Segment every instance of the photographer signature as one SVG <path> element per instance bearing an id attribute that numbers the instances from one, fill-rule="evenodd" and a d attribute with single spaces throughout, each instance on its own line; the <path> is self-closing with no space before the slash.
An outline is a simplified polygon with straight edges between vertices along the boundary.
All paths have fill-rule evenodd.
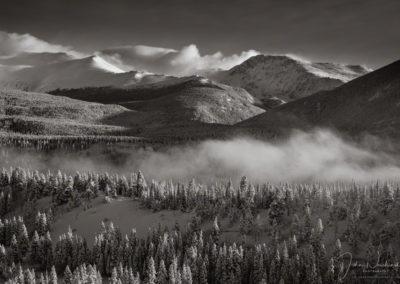
<path id="1" fill-rule="evenodd" d="M 346 252 L 340 255 L 339 255 L 337 259 L 343 261 L 344 267 L 346 269 L 343 269 L 339 272 L 338 279 L 340 282 L 342 281 L 347 277 L 348 273 L 352 267 L 355 268 L 361 268 L 365 271 L 369 269 L 374 270 L 378 269 L 391 268 L 399 268 L 400 266 L 399 262 L 391 263 L 389 263 L 386 261 L 383 263 L 380 262 L 381 258 L 381 256 L 379 252 L 378 251 L 378 256 L 375 264 L 370 264 L 368 260 L 366 263 L 353 262 L 353 257 L 351 252 Z M 371 272 L 375 272 L 373 271 L 368 271 Z M 344 263 L 347 262 L 347 264 Z M 377 272 L 379 271 L 374 271 Z"/>

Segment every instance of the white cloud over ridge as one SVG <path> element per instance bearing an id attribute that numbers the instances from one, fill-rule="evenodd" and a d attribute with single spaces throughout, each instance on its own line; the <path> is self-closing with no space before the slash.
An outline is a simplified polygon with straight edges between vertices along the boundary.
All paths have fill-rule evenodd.
<path id="1" fill-rule="evenodd" d="M 101 51 L 96 53 L 119 67 L 127 71 L 132 69 L 141 70 L 153 73 L 160 73 L 170 75 L 184 76 L 197 74 L 201 75 L 211 71 L 220 69 L 225 70 L 229 69 L 241 63 L 251 57 L 260 54 L 258 51 L 252 50 L 244 51 L 239 54 L 235 54 L 226 56 L 220 52 L 207 55 L 201 55 L 197 45 L 191 44 L 179 50 L 157 47 L 146 46 L 142 45 L 118 47 Z"/>
<path id="2" fill-rule="evenodd" d="M 237 54 L 225 55 L 220 51 L 210 54 L 201 54 L 198 47 L 194 43 L 178 49 L 142 45 L 115 47 L 92 53 L 99 57 L 107 63 L 109 68 L 120 73 L 134 70 L 147 72 L 157 74 L 161 74 L 177 76 L 183 76 L 200 75 L 207 76 L 218 70 L 227 70 L 245 61 L 251 57 L 261 54 L 260 52 L 251 49 Z M 16 62 L 21 66 L 30 65 L 32 66 L 57 62 L 86 57 L 92 55 L 76 51 L 72 47 L 49 43 L 34 36 L 29 34 L 25 34 L 9 33 L 4 31 L 0 31 L 0 59 L 4 64 L 11 65 Z M 343 64 L 323 63 L 315 63 L 300 56 L 291 54 L 280 54 L 289 57 L 301 63 L 309 72 L 321 77 L 326 77 L 338 79 L 344 82 L 354 78 L 360 73 L 372 71 L 366 67 L 352 66 Z M 54 53 L 63 53 L 68 56 L 59 56 L 53 57 Z M 4 60 L 8 60 L 5 64 Z"/>
<path id="3" fill-rule="evenodd" d="M 135 70 L 158 74 L 172 75 L 177 76 L 206 75 L 213 71 L 229 69 L 253 56 L 260 54 L 258 51 L 252 50 L 244 51 L 239 54 L 225 55 L 219 51 L 212 54 L 208 54 L 202 55 L 195 44 L 191 44 L 178 49 L 141 45 L 117 47 L 95 52 L 93 54 L 98 56 L 116 70 L 123 72 Z M 86 57 L 92 55 L 79 52 L 71 47 L 47 42 L 28 33 L 22 34 L 0 31 L 0 60 L 8 60 L 6 64 L 11 65 L 16 62 L 20 65 L 34 65 L 47 64 L 53 62 L 54 58 L 49 61 L 49 56 L 39 56 L 40 54 L 49 53 L 64 53 L 71 57 L 61 58 L 56 59 L 62 61 Z M 29 62 L 23 62 L 26 58 Z M 34 60 L 35 64 L 29 64 L 33 62 Z"/>
<path id="4" fill-rule="evenodd" d="M 70 47 L 56 44 L 52 44 L 35 37 L 29 34 L 8 33 L 0 30 L 0 57 L 9 57 L 17 55 L 26 52 L 34 53 L 47 52 L 54 53 L 63 52 L 78 58 L 84 55 L 74 50 Z"/>

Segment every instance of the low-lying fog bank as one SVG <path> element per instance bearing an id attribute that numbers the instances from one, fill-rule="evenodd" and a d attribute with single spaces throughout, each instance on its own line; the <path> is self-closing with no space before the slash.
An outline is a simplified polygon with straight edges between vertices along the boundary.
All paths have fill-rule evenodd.
<path id="1" fill-rule="evenodd" d="M 79 171 L 90 171 L 128 174 L 133 171 L 142 170 L 147 179 L 154 179 L 161 180 L 170 179 L 186 181 L 192 178 L 204 182 L 230 179 L 237 180 L 245 174 L 252 182 L 305 182 L 313 180 L 326 182 L 345 181 L 354 181 L 363 182 L 381 180 L 398 180 L 400 176 L 400 167 L 395 159 L 386 154 L 362 148 L 346 141 L 330 131 L 324 130 L 317 130 L 310 133 L 295 131 L 287 140 L 271 143 L 244 137 L 233 139 L 228 141 L 210 140 L 189 146 L 175 146 L 166 150 L 156 152 L 151 149 L 134 149 L 127 147 L 116 148 L 111 152 L 97 146 L 85 151 L 68 153 L 60 151 L 52 152 L 50 156 L 42 153 L 23 152 L 11 150 L 3 150 L 3 158 L 0 162 L 0 166 L 19 166 L 44 171 L 49 169 L 55 171 L 59 169 L 72 173 Z"/>

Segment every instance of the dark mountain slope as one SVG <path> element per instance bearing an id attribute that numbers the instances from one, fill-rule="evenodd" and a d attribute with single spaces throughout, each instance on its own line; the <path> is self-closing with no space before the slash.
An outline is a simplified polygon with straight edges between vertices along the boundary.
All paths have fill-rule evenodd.
<path id="1" fill-rule="evenodd" d="M 400 136 L 400 60 L 389 65 L 351 81 L 333 90 L 321 92 L 315 94 L 286 104 L 260 115 L 243 122 L 239 126 L 250 128 L 276 128 L 276 125 L 280 125 L 286 128 L 302 127 L 326 126 L 351 133 L 369 132 L 375 134 L 391 136 Z"/>

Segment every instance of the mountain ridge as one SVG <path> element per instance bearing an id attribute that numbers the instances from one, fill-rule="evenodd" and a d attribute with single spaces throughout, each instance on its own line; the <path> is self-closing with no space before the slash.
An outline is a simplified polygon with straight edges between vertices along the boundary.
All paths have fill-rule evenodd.
<path id="1" fill-rule="evenodd" d="M 236 123 L 252 116 L 263 112 L 264 110 L 256 106 L 254 98 L 246 91 L 241 88 L 229 86 L 214 82 L 206 78 L 194 76 L 173 80 L 168 84 L 163 82 L 123 89 L 109 87 L 107 88 L 93 88 L 62 90 L 57 90 L 50 93 L 59 96 L 64 96 L 80 100 L 102 103 L 107 103 L 118 104 L 134 111 L 145 112 L 144 117 L 150 113 L 154 115 L 153 121 L 148 120 L 150 124 L 159 124 L 158 122 L 174 125 L 187 124 L 188 122 L 195 121 L 203 123 L 232 125 Z M 128 125 L 134 123 L 127 118 L 126 124 L 121 119 L 121 123 Z M 159 120 L 160 113 L 163 118 Z"/>
<path id="2" fill-rule="evenodd" d="M 229 70 L 216 72 L 209 77 L 219 82 L 244 88 L 263 103 L 266 108 L 271 108 L 271 99 L 276 100 L 280 100 L 286 102 L 310 95 L 321 90 L 329 90 L 339 86 L 345 82 L 367 73 L 370 69 L 357 65 L 348 65 L 329 63 L 314 63 L 282 55 L 256 55 Z"/>

